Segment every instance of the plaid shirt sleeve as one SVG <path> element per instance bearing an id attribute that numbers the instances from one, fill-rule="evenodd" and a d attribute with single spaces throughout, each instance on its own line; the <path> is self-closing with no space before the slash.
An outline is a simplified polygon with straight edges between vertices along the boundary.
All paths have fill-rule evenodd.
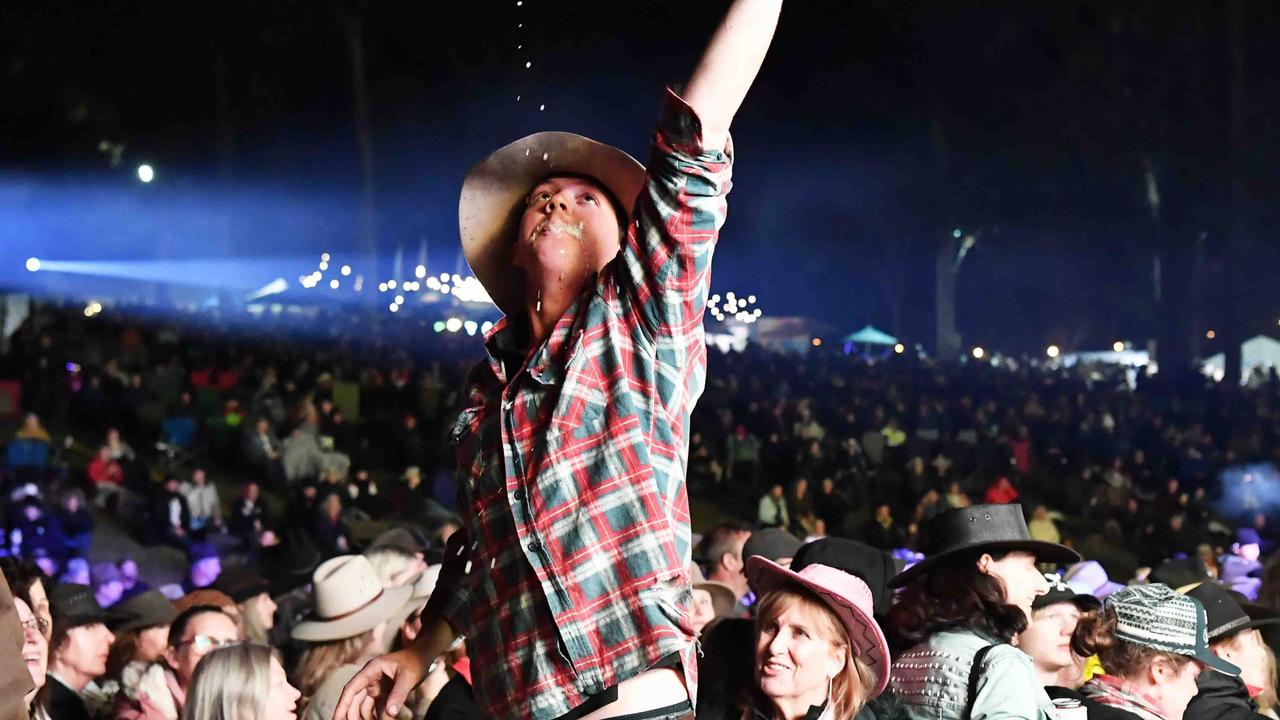
<path id="1" fill-rule="evenodd" d="M 703 342 L 703 321 L 710 282 L 711 260 L 720 229 L 725 223 L 732 162 L 731 142 L 723 149 L 703 149 L 701 122 L 695 112 L 675 91 L 668 89 L 658 129 L 654 137 L 648 167 L 648 183 L 637 204 L 634 218 L 635 232 L 628 233 L 618 276 L 626 281 L 644 330 L 658 347 L 658 361 L 677 368 L 685 368 Z"/>

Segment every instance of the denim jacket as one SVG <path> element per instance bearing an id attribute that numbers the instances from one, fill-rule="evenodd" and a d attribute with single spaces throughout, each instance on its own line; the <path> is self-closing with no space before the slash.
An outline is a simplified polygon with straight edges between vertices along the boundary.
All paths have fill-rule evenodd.
<path id="1" fill-rule="evenodd" d="M 973 629 L 958 628 L 937 632 L 902 654 L 892 667 L 891 689 L 905 707 L 908 717 L 914 720 L 1052 720 L 1055 716 L 1053 705 L 1034 673 L 1031 658 L 1012 646 Z M 984 669 L 978 679 L 971 714 L 966 718 L 970 670 L 979 649 L 994 644 L 983 661 Z"/>

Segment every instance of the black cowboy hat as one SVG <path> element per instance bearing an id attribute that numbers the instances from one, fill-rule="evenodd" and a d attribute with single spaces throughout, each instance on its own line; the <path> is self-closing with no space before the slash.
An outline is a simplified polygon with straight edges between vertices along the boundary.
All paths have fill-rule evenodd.
<path id="1" fill-rule="evenodd" d="M 961 554 L 975 551 L 1000 552 L 1024 551 L 1035 555 L 1038 562 L 1060 564 L 1080 562 L 1081 557 L 1075 550 L 1059 544 L 1031 539 L 1021 505 L 1017 504 L 986 504 L 944 511 L 931 519 L 928 528 L 928 545 L 925 559 L 891 579 L 888 587 L 897 588 L 909 584 L 947 560 Z"/>
<path id="2" fill-rule="evenodd" d="M 1241 631 L 1280 623 L 1280 617 L 1270 616 L 1253 617 L 1226 589 L 1214 582 L 1208 581 L 1187 590 L 1186 594 L 1200 601 L 1205 609 L 1209 642 L 1214 642 Z"/>

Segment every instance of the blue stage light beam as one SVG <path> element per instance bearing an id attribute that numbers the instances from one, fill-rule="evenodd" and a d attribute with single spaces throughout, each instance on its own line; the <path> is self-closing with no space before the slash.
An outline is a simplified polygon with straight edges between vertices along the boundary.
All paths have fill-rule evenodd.
<path id="1" fill-rule="evenodd" d="M 307 268 L 314 265 L 314 258 L 222 258 L 210 259 L 102 261 L 82 260 L 56 260 L 41 258 L 32 258 L 27 261 L 27 268 L 40 275 L 51 273 L 73 274 L 116 279 L 251 291 L 258 290 L 283 268 Z"/>

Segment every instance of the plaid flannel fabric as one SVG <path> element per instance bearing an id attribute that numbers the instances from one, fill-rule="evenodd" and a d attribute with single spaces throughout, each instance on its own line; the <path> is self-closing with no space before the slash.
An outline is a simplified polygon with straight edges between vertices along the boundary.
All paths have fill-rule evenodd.
<path id="1" fill-rule="evenodd" d="M 690 107 L 670 91 L 652 147 L 646 190 L 639 196 L 620 254 L 563 316 L 545 343 L 530 352 L 520 370 L 509 378 L 501 358 L 517 330 L 504 317 L 485 339 L 489 357 L 474 368 L 467 381 L 465 406 L 454 428 L 460 473 L 459 506 L 466 536 L 450 545 L 444 576 L 461 578 L 441 608 L 455 630 L 468 636 L 476 696 L 493 717 L 549 719 L 564 715 L 593 695 L 637 675 L 673 653 L 679 653 L 692 692 L 696 681 L 695 642 L 689 620 L 691 539 L 685 486 L 689 416 L 705 384 L 706 351 L 702 329 L 713 250 L 725 216 L 731 169 L 729 153 L 702 150 L 700 123 Z"/>

